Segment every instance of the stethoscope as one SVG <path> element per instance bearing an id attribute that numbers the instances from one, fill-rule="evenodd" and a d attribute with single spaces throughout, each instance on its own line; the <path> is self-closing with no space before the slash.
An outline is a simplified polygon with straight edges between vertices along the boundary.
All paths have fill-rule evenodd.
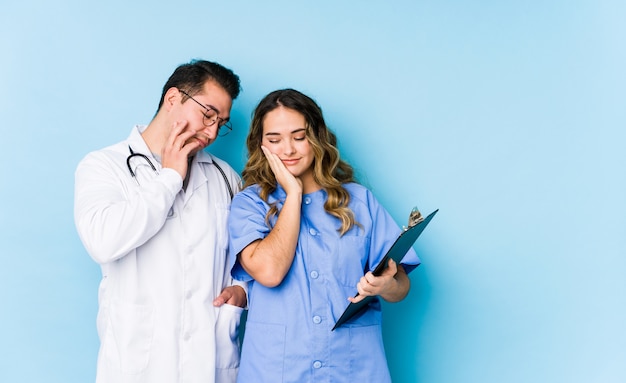
<path id="1" fill-rule="evenodd" d="M 138 157 L 141 159 L 146 161 L 157 176 L 159 174 L 156 168 L 152 162 L 149 157 L 144 154 L 133 151 L 130 145 L 129 146 L 130 155 L 127 158 L 126 163 L 131 176 L 137 183 L 139 186 L 139 182 L 135 173 L 132 169 L 130 162 L 133 157 Z M 231 199 L 231 201 L 234 196 L 233 191 L 229 181 L 223 169 L 219 166 L 215 160 L 213 160 L 212 163 L 218 169 L 222 176 L 228 189 Z"/>
<path id="2" fill-rule="evenodd" d="M 153 164 L 149 157 L 141 153 L 135 153 L 132 149 L 130 145 L 127 147 L 129 147 L 130 155 L 128 156 L 126 161 L 128 169 L 130 173 L 132 178 L 139 184 L 139 182 L 134 171 L 132 169 L 130 162 L 133 157 L 139 157 L 145 160 L 150 166 L 154 172 L 158 175 L 158 172 L 156 168 Z"/>

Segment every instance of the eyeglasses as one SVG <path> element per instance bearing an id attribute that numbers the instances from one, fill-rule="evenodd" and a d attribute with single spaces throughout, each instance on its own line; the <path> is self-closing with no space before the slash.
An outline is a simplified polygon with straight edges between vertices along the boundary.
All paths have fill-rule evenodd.
<path id="1" fill-rule="evenodd" d="M 218 128 L 218 136 L 224 136 L 232 131 L 232 125 L 230 121 L 226 121 L 218 116 L 218 112 L 212 108 L 205 106 L 183 90 L 180 90 L 181 93 L 185 95 L 206 110 L 203 113 L 203 124 L 208 127 L 214 125 L 219 119 Z"/>

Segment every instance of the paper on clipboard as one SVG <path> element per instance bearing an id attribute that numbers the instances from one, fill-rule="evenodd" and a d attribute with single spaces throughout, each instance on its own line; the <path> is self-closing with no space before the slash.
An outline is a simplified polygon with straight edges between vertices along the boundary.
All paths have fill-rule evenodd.
<path id="1" fill-rule="evenodd" d="M 401 233 L 380 263 L 372 273 L 376 276 L 380 275 L 387 266 L 389 259 L 393 259 L 398 265 L 403 258 L 431 220 L 438 211 L 437 209 L 425 218 L 414 225 L 409 227 Z M 367 306 L 376 296 L 368 296 L 356 303 L 350 303 L 344 312 L 338 320 L 332 329 L 333 331 L 358 313 Z"/>

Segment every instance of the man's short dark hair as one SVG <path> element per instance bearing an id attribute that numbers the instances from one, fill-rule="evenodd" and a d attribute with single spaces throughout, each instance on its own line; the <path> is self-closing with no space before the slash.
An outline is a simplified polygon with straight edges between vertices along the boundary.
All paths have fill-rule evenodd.
<path id="1" fill-rule="evenodd" d="M 192 60 L 191 62 L 178 66 L 165 84 L 163 88 L 161 97 L 157 111 L 161 108 L 166 93 L 170 88 L 175 87 L 184 91 L 193 96 L 201 92 L 205 84 L 209 80 L 213 80 L 223 88 L 233 100 L 237 98 L 241 89 L 239 77 L 231 70 L 217 63 L 204 60 Z"/>

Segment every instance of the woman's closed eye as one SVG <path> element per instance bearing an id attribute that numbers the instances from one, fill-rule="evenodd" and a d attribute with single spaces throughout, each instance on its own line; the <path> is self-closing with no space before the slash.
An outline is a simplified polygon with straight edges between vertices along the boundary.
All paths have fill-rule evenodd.
<path id="1" fill-rule="evenodd" d="M 281 139 L 275 138 L 270 138 L 272 139 L 268 139 L 268 142 L 272 144 L 277 144 L 281 142 Z M 292 139 L 295 141 L 302 141 L 306 140 L 306 136 L 304 135 L 300 136 L 294 137 Z"/>

